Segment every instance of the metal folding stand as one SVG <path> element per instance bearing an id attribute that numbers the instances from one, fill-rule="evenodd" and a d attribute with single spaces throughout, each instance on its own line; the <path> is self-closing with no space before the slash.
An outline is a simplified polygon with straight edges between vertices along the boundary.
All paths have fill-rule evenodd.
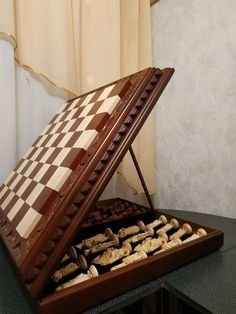
<path id="1" fill-rule="evenodd" d="M 131 146 L 130 145 L 129 151 L 131 155 L 133 162 L 139 177 L 143 188 L 145 193 L 146 197 L 151 209 L 152 209 L 153 213 L 155 212 L 155 209 L 150 195 L 146 184 L 140 168 L 136 157 L 134 152 Z"/>

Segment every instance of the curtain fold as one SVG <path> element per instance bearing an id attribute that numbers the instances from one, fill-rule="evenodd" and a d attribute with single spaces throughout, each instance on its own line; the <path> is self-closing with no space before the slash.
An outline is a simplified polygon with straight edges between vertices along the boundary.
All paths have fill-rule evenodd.
<path id="1" fill-rule="evenodd" d="M 121 28 L 121 58 L 120 62 L 121 66 L 121 76 L 125 76 L 138 70 L 151 66 L 152 62 L 151 49 L 151 35 L 150 12 L 150 5 L 148 1 L 141 1 L 130 0 L 132 1 L 121 0 L 121 18 L 120 22 Z M 154 128 L 154 114 L 150 116 L 137 137 L 132 146 L 144 175 L 145 180 L 151 194 L 155 193 L 154 161 L 155 163 Z M 141 184 L 133 165 L 130 156 L 128 152 L 120 166 L 118 172 L 126 177 L 128 185 L 134 188 L 135 193 L 140 194 L 143 190 Z"/>
<path id="2" fill-rule="evenodd" d="M 70 0 L 0 0 L 0 34 L 7 36 L 14 41 L 15 49 L 15 59 L 20 66 L 46 79 L 51 84 L 69 93 L 69 97 L 81 94 L 107 83 L 147 67 L 151 65 L 151 41 L 150 18 L 150 1 L 136 0 Z M 153 170 L 154 164 L 154 128 L 153 117 L 151 117 L 134 143 L 134 149 L 151 192 L 155 192 L 154 174 Z M 136 192 L 143 192 L 130 159 L 126 156 L 119 169 L 119 173 L 123 174 L 126 178 L 129 186 L 133 187 Z M 18 125 L 22 125 L 24 108 L 26 104 L 18 108 Z M 18 141 L 18 146 L 23 145 Z"/>

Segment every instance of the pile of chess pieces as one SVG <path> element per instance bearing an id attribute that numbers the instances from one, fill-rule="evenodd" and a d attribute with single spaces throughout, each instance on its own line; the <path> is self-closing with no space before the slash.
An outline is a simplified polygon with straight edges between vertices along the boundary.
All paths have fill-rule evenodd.
<path id="1" fill-rule="evenodd" d="M 109 204 L 97 203 L 90 211 L 90 213 L 88 218 L 84 226 L 88 226 L 93 225 L 99 223 L 110 222 L 119 219 L 123 219 L 130 216 L 143 214 L 148 212 L 148 208 L 143 207 L 139 205 L 130 203 L 130 202 L 122 200 L 123 199 L 118 199 L 111 203 L 113 204 Z"/>
<path id="2" fill-rule="evenodd" d="M 115 234 L 110 228 L 106 228 L 103 233 L 100 233 L 88 238 L 84 239 L 79 243 L 70 247 L 62 259 L 58 268 L 51 277 L 56 286 L 57 291 L 74 285 L 94 277 L 96 277 L 105 272 L 115 270 L 126 266 L 153 255 L 159 254 L 175 247 L 207 235 L 207 233 L 203 228 L 199 228 L 195 233 L 187 222 L 180 226 L 178 220 L 174 218 L 169 221 L 163 214 L 159 218 L 146 225 L 141 221 L 134 225 L 119 229 Z"/>

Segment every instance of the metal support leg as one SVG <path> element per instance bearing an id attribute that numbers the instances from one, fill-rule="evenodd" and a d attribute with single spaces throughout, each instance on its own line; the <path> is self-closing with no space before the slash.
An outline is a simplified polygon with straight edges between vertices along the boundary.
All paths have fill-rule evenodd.
<path id="1" fill-rule="evenodd" d="M 149 204 L 151 209 L 154 213 L 155 209 L 151 198 L 147 187 L 145 182 L 141 171 L 135 155 L 133 150 L 131 146 L 129 149 L 129 150 L 133 161 L 137 172 L 141 182 L 143 188 Z"/>

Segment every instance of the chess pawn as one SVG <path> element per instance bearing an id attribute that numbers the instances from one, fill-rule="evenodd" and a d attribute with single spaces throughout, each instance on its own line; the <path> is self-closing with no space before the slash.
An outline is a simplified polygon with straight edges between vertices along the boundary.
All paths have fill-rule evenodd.
<path id="1" fill-rule="evenodd" d="M 200 228 L 198 229 L 196 234 L 194 234 L 188 238 L 183 241 L 183 243 L 186 243 L 194 240 L 199 238 L 203 236 L 206 236 L 207 234 L 206 230 L 202 228 Z"/>
<path id="2" fill-rule="evenodd" d="M 147 227 L 150 227 L 154 229 L 155 228 L 161 224 L 165 225 L 167 222 L 167 218 L 163 215 L 162 215 L 159 217 L 160 218 L 155 220 L 151 223 L 147 224 L 146 228 Z"/>
<path id="3" fill-rule="evenodd" d="M 70 263 L 64 267 L 60 268 L 60 269 L 55 271 L 51 278 L 53 280 L 57 282 L 58 281 L 64 277 L 69 276 L 67 275 L 71 274 L 77 270 L 80 269 L 86 270 L 87 268 L 87 263 L 85 257 L 82 255 L 81 254 L 77 260 L 77 263 Z"/>
<path id="4" fill-rule="evenodd" d="M 175 219 L 174 218 L 170 220 L 170 223 L 164 224 L 166 225 L 156 231 L 156 234 L 165 233 L 166 233 L 172 229 L 175 228 L 175 229 L 179 228 L 179 222 Z"/>
<path id="5" fill-rule="evenodd" d="M 184 236 L 186 234 L 191 234 L 192 232 L 192 228 L 188 223 L 184 223 L 186 224 L 183 224 L 182 228 L 181 228 L 176 232 L 171 235 L 169 239 L 172 240 L 176 238 L 180 238 Z"/>
<path id="6" fill-rule="evenodd" d="M 143 240 L 148 237 L 152 237 L 154 234 L 154 229 L 150 227 L 146 227 L 145 232 L 135 235 L 131 237 L 124 241 L 124 242 L 135 243 Z"/>
<path id="7" fill-rule="evenodd" d="M 143 259 L 146 258 L 147 258 L 147 254 L 143 251 L 138 251 L 140 252 L 137 252 L 127 257 L 123 258 L 122 263 L 115 266 L 111 268 L 111 271 L 118 269 L 133 263 Z"/>
<path id="8" fill-rule="evenodd" d="M 163 244 L 161 247 L 161 250 L 158 251 L 153 254 L 155 255 L 165 251 L 180 245 L 182 244 L 182 240 L 178 238 L 175 238 L 175 239 Z"/>
<path id="9" fill-rule="evenodd" d="M 94 254 L 98 252 L 104 251 L 111 247 L 115 246 L 115 247 L 119 246 L 119 241 L 118 237 L 114 234 L 112 234 L 111 239 L 111 241 L 97 244 L 97 245 L 91 247 L 90 249 L 84 250 L 84 255 Z"/>
<path id="10" fill-rule="evenodd" d="M 70 246 L 66 253 L 63 257 L 61 261 L 61 263 L 65 262 L 70 259 L 75 260 L 79 259 L 78 258 L 78 256 L 76 248 L 74 246 Z"/>
<path id="11" fill-rule="evenodd" d="M 141 231 L 144 231 L 145 229 L 145 225 L 142 221 L 138 221 L 137 225 L 119 229 L 118 233 L 117 234 L 119 238 L 123 238 L 127 236 L 135 234 Z"/>
<path id="12" fill-rule="evenodd" d="M 157 238 L 146 238 L 142 243 L 137 245 L 134 249 L 134 251 L 138 252 L 140 251 L 144 251 L 145 253 L 149 253 L 154 251 L 163 245 L 164 242 L 165 244 L 168 240 L 168 237 L 165 233 Z"/>
<path id="13" fill-rule="evenodd" d="M 130 244 L 127 241 L 126 243 L 124 242 L 121 249 L 109 249 L 102 254 L 94 258 L 92 262 L 93 264 L 97 264 L 102 266 L 106 266 L 110 264 L 112 264 L 122 258 L 127 256 L 132 252 L 132 248 Z"/>
<path id="14" fill-rule="evenodd" d="M 92 264 L 89 268 L 87 273 L 82 273 L 69 281 L 60 285 L 56 288 L 56 291 L 58 291 L 66 288 L 77 284 L 89 279 L 94 278 L 92 277 L 97 277 L 99 275 L 97 270 L 95 266 L 93 265 Z"/>

